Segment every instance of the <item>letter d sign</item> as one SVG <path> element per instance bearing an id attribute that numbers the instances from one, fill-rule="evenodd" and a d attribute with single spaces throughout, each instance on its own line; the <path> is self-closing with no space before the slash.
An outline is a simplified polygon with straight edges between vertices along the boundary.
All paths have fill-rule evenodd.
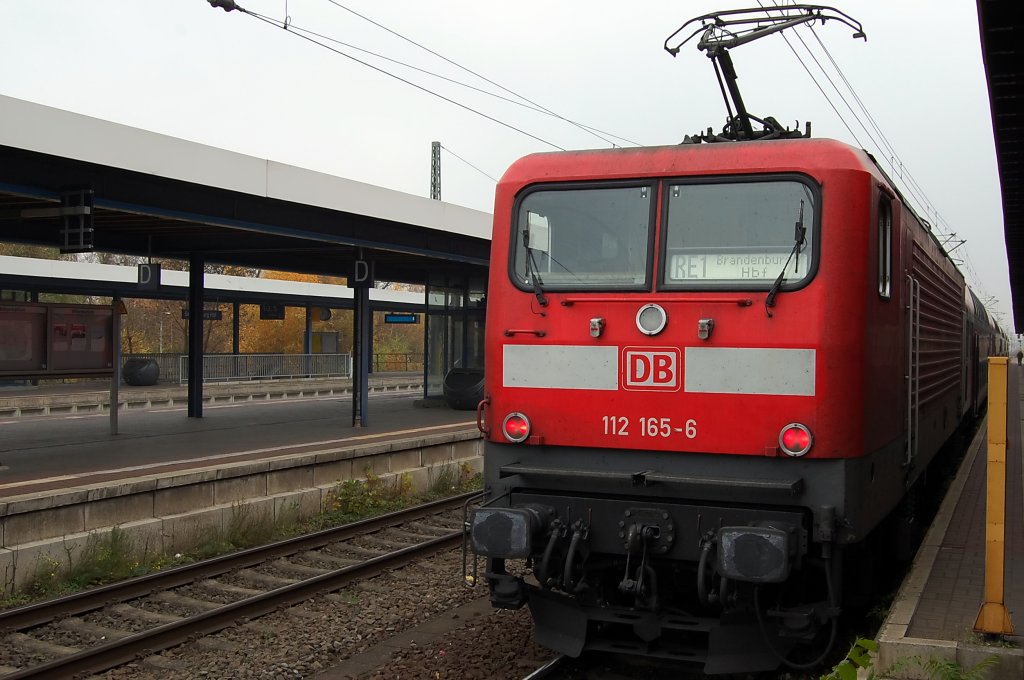
<path id="1" fill-rule="evenodd" d="M 374 270 L 372 261 L 358 259 L 353 262 L 353 266 L 348 277 L 348 287 L 353 288 L 372 288 L 374 284 Z"/>
<path id="2" fill-rule="evenodd" d="M 138 264 L 138 289 L 145 291 L 154 291 L 159 290 L 161 278 L 161 266 L 158 264 Z"/>

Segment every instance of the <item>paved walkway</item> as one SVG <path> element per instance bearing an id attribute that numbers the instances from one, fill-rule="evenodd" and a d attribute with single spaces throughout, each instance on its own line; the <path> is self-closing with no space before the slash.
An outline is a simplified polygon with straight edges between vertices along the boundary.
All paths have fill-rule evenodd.
<path id="1" fill-rule="evenodd" d="M 38 388 L 6 389 L 0 396 L 0 407 L 6 398 L 10 408 L 43 410 L 36 400 L 45 400 L 47 415 L 9 416 L 0 408 L 0 499 L 32 491 L 54 490 L 82 484 L 86 478 L 95 482 L 157 474 L 269 456 L 306 455 L 319 449 L 363 443 L 369 446 L 385 441 L 452 431 L 476 430 L 475 413 L 448 409 L 443 402 L 422 399 L 422 381 L 408 375 L 377 378 L 368 409 L 369 418 L 359 427 L 352 426 L 350 385 L 336 381 L 272 381 L 225 384 L 206 391 L 207 403 L 203 418 L 187 418 L 185 408 L 176 401 L 177 386 L 136 387 L 122 403 L 118 434 L 112 435 L 107 423 L 108 395 L 87 384 Z"/>
<path id="2" fill-rule="evenodd" d="M 955 661 L 966 669 L 995 654 L 1001 661 L 985 676 L 991 680 L 1024 678 L 1024 502 L 1024 448 L 1022 444 L 1022 369 L 1011 363 L 1008 379 L 1007 487 L 1004 601 L 1015 629 L 1015 634 L 992 642 L 972 630 L 984 597 L 985 566 L 987 427 L 982 427 L 972 444 L 939 512 L 891 609 L 880 636 L 880 666 L 885 677 L 900 678 L 928 677 L 917 664 L 904 662 L 900 671 L 886 673 L 886 669 L 899 660 L 913 658 Z"/>

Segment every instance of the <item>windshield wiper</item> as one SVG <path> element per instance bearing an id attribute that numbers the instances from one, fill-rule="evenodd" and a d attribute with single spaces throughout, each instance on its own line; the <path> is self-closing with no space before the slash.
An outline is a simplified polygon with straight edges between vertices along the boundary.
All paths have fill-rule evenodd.
<path id="1" fill-rule="evenodd" d="M 547 306 L 548 302 L 543 293 L 542 283 L 534 256 L 534 250 L 529 244 L 529 229 L 524 229 L 522 233 L 524 247 L 527 253 L 527 258 L 525 264 L 526 274 L 532 285 L 534 293 L 539 303 L 542 307 Z"/>
<path id="2" fill-rule="evenodd" d="M 765 304 L 766 312 L 769 318 L 773 316 L 768 308 L 775 306 L 775 299 L 785 278 L 786 269 L 793 258 L 796 257 L 794 273 L 798 273 L 799 263 L 799 253 L 805 243 L 806 229 L 804 222 L 804 201 L 801 199 L 799 208 L 798 219 L 795 225 L 794 245 L 779 275 L 769 290 L 765 300 Z"/>

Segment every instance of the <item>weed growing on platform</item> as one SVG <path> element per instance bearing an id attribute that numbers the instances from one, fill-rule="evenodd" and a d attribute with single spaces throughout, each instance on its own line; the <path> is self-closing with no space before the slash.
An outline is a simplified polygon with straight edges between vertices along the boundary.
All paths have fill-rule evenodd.
<path id="1" fill-rule="evenodd" d="M 78 591 L 93 586 L 123 580 L 153 571 L 160 567 L 163 558 L 147 549 L 139 550 L 127 532 L 114 526 L 108 533 L 90 535 L 83 549 L 76 555 L 71 548 L 65 548 L 68 560 L 64 562 L 48 555 L 39 558 L 33 578 L 23 591 L 4 604 L 15 604 L 18 600 L 27 601 L 57 596 Z"/>
<path id="2" fill-rule="evenodd" d="M 83 588 L 92 585 L 126 579 L 149 571 L 157 556 L 145 550 L 140 554 L 128 533 L 115 526 L 110 532 L 104 535 L 98 534 L 90 535 L 86 545 L 78 559 L 73 561 L 68 580 L 74 584 Z"/>
<path id="3" fill-rule="evenodd" d="M 193 552 L 196 559 L 207 559 L 239 550 L 266 544 L 295 534 L 299 530 L 295 521 L 275 519 L 265 510 L 256 510 L 253 506 L 242 504 L 234 504 L 224 530 L 211 530 L 205 533 Z"/>
<path id="4" fill-rule="evenodd" d="M 391 480 L 384 480 L 367 467 L 365 471 L 366 476 L 364 480 L 356 479 L 344 480 L 328 493 L 324 502 L 324 513 L 316 523 L 325 527 L 358 520 L 401 509 L 412 504 L 417 500 L 411 474 L 403 474 Z"/>
<path id="5" fill-rule="evenodd" d="M 903 661 L 915 665 L 925 672 L 929 678 L 936 680 L 984 680 L 992 667 L 998 664 L 999 660 L 997 656 L 993 655 L 986 658 L 977 664 L 967 669 L 963 668 L 960 664 L 953 660 L 939 659 L 932 657 L 925 659 L 917 656 L 902 660 L 890 668 L 890 672 L 897 672 L 908 664 Z"/>
<path id="6" fill-rule="evenodd" d="M 995 647 L 1013 649 L 1020 648 L 1021 645 L 1012 641 L 1001 635 L 980 634 L 972 630 L 965 641 L 969 644 L 986 647 Z"/>
<path id="7" fill-rule="evenodd" d="M 481 489 L 482 485 L 482 475 L 474 471 L 473 467 L 466 462 L 462 462 L 457 465 L 447 464 L 441 467 L 424 497 L 428 500 L 433 500 Z"/>
<path id="8" fill-rule="evenodd" d="M 33 599 L 58 595 L 63 591 L 64 571 L 63 565 L 56 559 L 49 555 L 42 555 L 37 559 L 34 576 L 26 588 L 28 598 Z"/>
<path id="9" fill-rule="evenodd" d="M 840 661 L 828 674 L 822 676 L 820 680 L 856 680 L 859 669 L 868 669 L 868 678 L 874 678 L 875 674 L 872 668 L 873 661 L 872 654 L 878 651 L 877 643 L 873 640 L 862 638 L 857 638 L 851 647 L 845 658 Z"/>

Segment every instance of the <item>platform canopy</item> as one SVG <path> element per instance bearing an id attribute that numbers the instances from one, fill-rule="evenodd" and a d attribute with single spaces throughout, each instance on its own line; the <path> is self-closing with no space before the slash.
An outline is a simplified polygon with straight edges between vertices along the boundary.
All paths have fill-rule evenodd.
<path id="1" fill-rule="evenodd" d="M 1024 52 L 1024 6 L 1019 0 L 978 0 L 979 29 L 992 115 L 994 137 L 1001 187 L 1004 224 L 1015 331 L 1024 334 L 1024 113 L 1021 58 Z"/>
<path id="2" fill-rule="evenodd" d="M 423 283 L 429 274 L 449 272 L 457 278 L 483 274 L 488 261 L 491 216 L 480 211 L 215 148 L 0 95 L 0 241 L 62 247 L 67 229 L 92 228 L 87 236 L 96 251 L 188 260 L 194 252 L 210 263 L 326 275 L 345 275 L 357 258 L 373 263 L 376 280 Z M 74 245 L 81 234 L 73 230 L 71 240 Z"/>

